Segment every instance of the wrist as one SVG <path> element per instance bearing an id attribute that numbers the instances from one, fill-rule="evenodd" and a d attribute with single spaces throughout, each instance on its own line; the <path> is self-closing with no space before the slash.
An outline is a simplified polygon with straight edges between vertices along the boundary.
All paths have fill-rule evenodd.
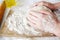
<path id="1" fill-rule="evenodd" d="M 55 11 L 58 7 L 57 4 L 54 4 L 55 9 L 54 9 Z"/>
<path id="2" fill-rule="evenodd" d="M 55 9 L 60 8 L 60 2 L 54 4 L 55 8 Z"/>

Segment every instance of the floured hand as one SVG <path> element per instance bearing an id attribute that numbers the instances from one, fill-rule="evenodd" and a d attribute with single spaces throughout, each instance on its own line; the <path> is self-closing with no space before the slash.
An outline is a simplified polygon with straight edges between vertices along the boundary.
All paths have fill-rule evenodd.
<path id="1" fill-rule="evenodd" d="M 47 7 L 38 5 L 39 6 L 33 6 L 30 10 L 28 17 L 27 15 L 28 24 L 34 28 L 37 29 L 48 32 L 51 32 L 52 33 L 56 27 L 56 26 L 58 22 L 58 20 L 55 14 L 48 8 Z"/>

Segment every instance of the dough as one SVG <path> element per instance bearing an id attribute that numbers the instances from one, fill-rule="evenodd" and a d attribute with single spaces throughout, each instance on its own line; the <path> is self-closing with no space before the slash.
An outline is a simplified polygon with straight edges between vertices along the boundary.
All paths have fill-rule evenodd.
<path id="1" fill-rule="evenodd" d="M 25 13 L 23 9 L 22 11 L 19 7 L 14 7 L 16 8 L 12 8 L 7 17 L 6 21 L 4 22 L 2 31 L 3 37 L 4 35 L 7 36 L 17 36 L 15 37 L 20 36 L 21 38 L 21 36 L 25 37 L 23 36 L 31 37 L 35 37 L 35 36 L 39 37 L 43 37 L 46 36 L 44 37 L 49 36 L 54 36 L 54 35 L 48 32 L 44 32 L 40 30 L 37 30 L 32 27 L 31 27 L 27 24 L 26 15 L 26 11 Z M 50 11 L 52 11 L 44 6 L 40 6 L 42 7 L 37 7 L 37 9 L 35 8 L 34 10 L 38 10 L 38 11 L 42 9 L 44 9 L 45 11 L 45 9 Z"/>

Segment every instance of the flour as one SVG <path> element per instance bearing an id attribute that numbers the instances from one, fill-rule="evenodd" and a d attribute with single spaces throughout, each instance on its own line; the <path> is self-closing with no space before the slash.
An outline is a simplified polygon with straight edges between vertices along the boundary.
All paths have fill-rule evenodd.
<path id="1" fill-rule="evenodd" d="M 22 35 L 35 36 L 41 36 L 46 32 L 44 32 L 40 30 L 38 31 L 34 28 L 32 27 L 34 26 L 29 26 L 27 22 L 27 19 L 26 18 L 28 14 L 29 13 L 25 12 L 27 10 L 24 11 L 23 9 L 25 8 L 15 7 L 13 8 L 12 9 L 13 13 L 11 15 L 10 14 L 6 20 L 7 28 L 11 31 L 13 31 L 17 33 Z M 36 10 L 39 10 L 37 11 L 42 10 L 44 9 L 45 11 L 45 9 L 50 11 L 51 13 L 51 10 L 46 8 L 45 6 L 40 6 L 42 7 L 36 7 Z M 44 20 L 47 21 L 45 19 L 41 20 L 44 21 Z M 43 21 L 42 23 L 44 23 Z M 35 11 L 35 8 L 34 9 Z M 44 25 L 45 27 L 45 24 Z M 47 30 L 48 30 L 48 29 L 47 28 Z"/>
<path id="2" fill-rule="evenodd" d="M 34 27 L 29 27 L 26 23 L 27 21 L 26 20 L 25 16 L 22 14 L 24 14 L 24 10 L 22 13 L 22 10 L 19 8 L 13 8 L 12 11 L 13 9 L 13 13 L 14 14 L 10 15 L 9 16 L 6 20 L 7 28 L 11 31 L 17 32 L 19 34 L 23 34 L 33 36 L 33 35 L 37 36 L 39 33 L 39 36 L 41 32 L 34 31 L 36 30 L 32 28 Z M 25 23 L 24 23 L 24 22 L 25 22 Z"/>

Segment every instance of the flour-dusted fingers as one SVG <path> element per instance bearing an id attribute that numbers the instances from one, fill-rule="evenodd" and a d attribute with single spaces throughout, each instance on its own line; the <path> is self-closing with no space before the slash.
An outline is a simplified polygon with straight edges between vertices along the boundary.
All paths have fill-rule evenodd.
<path id="1" fill-rule="evenodd" d="M 50 19 L 54 19 L 54 21 L 59 22 L 55 13 L 44 10 L 43 10 L 39 12 L 45 14 L 50 15 Z"/>
<path id="2" fill-rule="evenodd" d="M 27 22 L 28 24 L 36 29 L 38 29 L 42 30 L 43 28 L 41 20 L 42 19 L 44 15 L 41 13 L 33 11 L 29 12 L 29 15 L 27 17 Z"/>
<path id="3" fill-rule="evenodd" d="M 27 17 L 27 22 L 29 26 L 34 27 L 34 28 L 38 26 L 35 25 L 37 24 L 33 22 L 28 18 Z"/>
<path id="4" fill-rule="evenodd" d="M 40 10 L 39 12 L 43 14 L 49 15 L 53 13 L 54 12 L 52 12 L 45 10 Z"/>
<path id="5" fill-rule="evenodd" d="M 56 6 L 52 3 L 51 3 L 44 1 L 39 1 L 41 2 L 37 2 L 34 4 L 35 5 L 31 7 L 40 6 L 42 6 L 40 5 L 45 6 L 53 10 L 57 9 L 56 8 Z"/>
<path id="6" fill-rule="evenodd" d="M 32 22 L 35 20 L 32 21 L 31 19 L 27 18 L 27 22 L 29 26 L 33 27 L 34 29 L 38 29 L 43 31 L 44 29 L 42 25 L 42 22 L 37 20 L 39 22 L 34 21 L 36 22 Z"/>
<path id="7" fill-rule="evenodd" d="M 37 20 L 35 19 L 38 19 L 36 15 L 31 15 L 35 13 L 28 13 L 30 14 L 26 17 L 27 19 L 27 23 L 30 25 L 35 27 L 36 23 Z"/>

